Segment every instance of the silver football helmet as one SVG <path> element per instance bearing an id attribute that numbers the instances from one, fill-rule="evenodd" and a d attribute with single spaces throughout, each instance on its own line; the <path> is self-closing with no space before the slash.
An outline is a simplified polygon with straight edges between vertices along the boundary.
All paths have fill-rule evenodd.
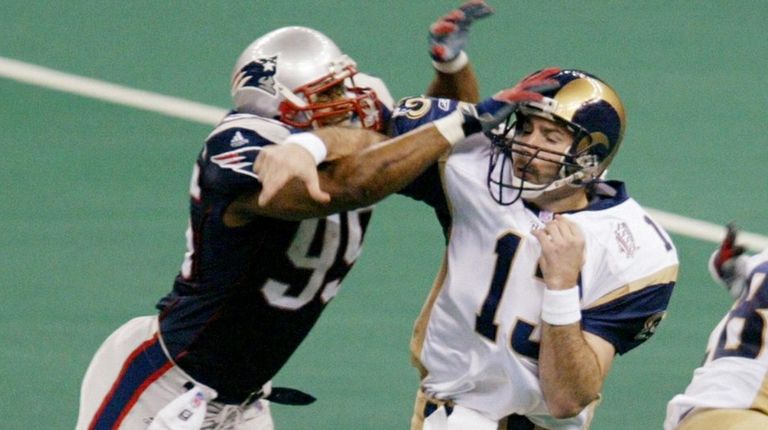
<path id="1" fill-rule="evenodd" d="M 377 130 L 382 127 L 383 113 L 376 92 L 370 88 L 356 86 L 354 80 L 357 71 L 355 62 L 343 53 L 332 40 L 318 31 L 306 27 L 292 26 L 272 31 L 252 42 L 239 57 L 234 68 L 231 85 L 231 91 L 236 110 L 276 119 L 298 128 L 309 128 L 338 123 L 348 120 L 358 121 L 362 127 Z"/>

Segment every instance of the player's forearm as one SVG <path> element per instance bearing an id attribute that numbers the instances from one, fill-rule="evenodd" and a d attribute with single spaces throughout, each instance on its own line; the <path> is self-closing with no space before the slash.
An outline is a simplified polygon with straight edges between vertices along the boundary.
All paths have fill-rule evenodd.
<path id="1" fill-rule="evenodd" d="M 445 73 L 436 71 L 433 80 L 427 90 L 427 96 L 453 99 L 472 103 L 476 103 L 480 101 L 479 86 L 471 64 L 467 64 L 465 67 L 455 73 Z"/>
<path id="2" fill-rule="evenodd" d="M 240 198 L 230 208 L 233 216 L 239 216 L 244 220 L 247 215 L 238 215 L 238 210 L 253 214 L 289 220 L 297 220 L 320 217 L 346 210 L 368 206 L 405 187 L 422 173 L 450 148 L 448 141 L 431 123 L 396 138 L 370 145 L 370 139 L 380 141 L 386 137 L 362 131 L 325 129 L 313 131 L 322 138 L 328 139 L 330 152 L 338 138 L 346 137 L 354 141 L 346 148 L 369 146 L 364 150 L 347 154 L 320 166 L 319 173 L 320 187 L 331 195 L 330 202 L 322 203 L 310 198 L 304 185 L 298 179 L 287 183 L 280 193 L 266 206 L 257 205 L 258 192 Z M 233 221 L 227 225 L 237 225 L 243 222 Z"/>
<path id="3" fill-rule="evenodd" d="M 332 162 L 349 155 L 358 153 L 376 143 L 383 141 L 388 138 L 384 135 L 370 130 L 364 129 L 340 127 L 328 127 L 320 129 L 314 130 L 311 133 L 319 137 L 325 145 L 328 153 L 325 157 L 325 162 Z"/>
<path id="4" fill-rule="evenodd" d="M 603 382 L 603 373 L 595 353 L 585 339 L 578 322 L 571 324 L 557 326 L 543 323 L 539 359 L 540 381 L 545 400 L 552 415 L 558 418 L 564 418 L 574 416 L 581 412 L 585 407 L 598 398 Z"/>
<path id="5" fill-rule="evenodd" d="M 433 124 L 427 124 L 400 136 L 374 145 L 358 153 L 344 157 L 329 165 L 321 174 L 321 186 L 332 194 L 331 204 L 337 209 L 353 206 L 364 206 L 377 202 L 385 197 L 402 189 L 420 175 L 450 149 L 451 145 Z"/>

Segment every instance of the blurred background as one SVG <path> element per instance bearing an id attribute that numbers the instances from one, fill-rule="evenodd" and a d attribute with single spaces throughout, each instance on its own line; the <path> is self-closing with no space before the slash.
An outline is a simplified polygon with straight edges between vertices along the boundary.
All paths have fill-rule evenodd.
<path id="1" fill-rule="evenodd" d="M 667 316 L 652 340 L 614 362 L 592 429 L 660 429 L 668 399 L 683 390 L 703 355 L 708 334 L 730 305 L 730 297 L 710 280 L 705 263 L 716 243 L 697 233 L 698 220 L 718 226 L 734 219 L 745 231 L 768 235 L 768 184 L 763 170 L 768 163 L 764 115 L 768 111 L 766 2 L 626 1 L 490 1 L 498 13 L 475 25 L 468 49 L 485 97 L 550 64 L 594 72 L 618 90 L 628 111 L 628 126 L 623 147 L 608 176 L 627 181 L 629 192 L 646 207 L 681 216 L 694 233 L 672 233 L 681 257 L 680 279 Z M 0 77 L 0 182 L 0 382 L 0 415 L 3 429 L 74 428 L 80 381 L 93 353 L 108 334 L 132 316 L 153 314 L 155 301 L 170 289 L 184 254 L 190 168 L 212 124 L 186 120 Z M 395 98 L 422 93 L 432 75 L 426 39 L 428 25 L 461 1 L 356 0 L 107 2 L 90 0 L 61 2 L 6 0 L 0 4 L 0 57 L 224 109 L 230 107 L 229 80 L 235 59 L 253 38 L 284 25 L 306 25 L 326 33 L 367 72 L 384 78 Z M 309 391 L 320 400 L 307 407 L 273 406 L 277 429 L 407 429 L 419 376 L 409 363 L 408 343 L 412 326 L 440 263 L 443 246 L 440 230 L 429 209 L 397 195 L 382 202 L 374 216 L 363 255 L 315 329 L 273 382 Z M 0 61 L 0 75 L 5 76 L 9 65 Z"/>

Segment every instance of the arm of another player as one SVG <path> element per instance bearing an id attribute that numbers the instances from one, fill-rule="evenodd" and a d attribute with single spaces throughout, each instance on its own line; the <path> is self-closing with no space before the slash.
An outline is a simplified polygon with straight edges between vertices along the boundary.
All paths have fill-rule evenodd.
<path id="1" fill-rule="evenodd" d="M 441 17 L 429 27 L 429 37 L 430 53 L 436 73 L 427 90 L 426 96 L 446 98 L 475 103 L 480 100 L 479 89 L 476 77 L 464 48 L 468 39 L 470 27 L 474 21 L 484 18 L 494 13 L 493 9 L 482 0 L 470 0 L 458 8 Z"/>
<path id="2" fill-rule="evenodd" d="M 577 285 L 580 269 L 584 260 L 584 238 L 578 226 L 565 218 L 558 216 L 543 228 L 532 232 L 541 244 L 542 252 L 540 263 L 546 286 L 542 308 L 542 328 L 539 359 L 539 377 L 546 404 L 555 418 L 565 418 L 577 415 L 587 406 L 598 398 L 615 353 L 613 345 L 599 337 L 581 330 L 579 293 Z"/>
<path id="3" fill-rule="evenodd" d="M 283 163 L 275 162 L 273 166 L 266 166 L 265 162 L 254 164 L 254 172 L 258 174 L 264 189 L 240 196 L 229 206 L 224 222 L 231 226 L 243 225 L 256 215 L 296 220 L 323 216 L 345 210 L 367 206 L 403 188 L 433 164 L 457 142 L 474 133 L 489 131 L 508 117 L 520 102 L 541 100 L 542 96 L 537 90 L 558 85 L 551 77 L 560 70 L 552 67 L 525 78 L 514 87 L 504 90 L 476 105 L 466 105 L 442 118 L 426 124 L 400 136 L 384 141 L 384 136 L 367 130 L 336 127 L 329 127 L 289 137 L 300 148 L 291 148 L 283 143 L 273 151 L 292 152 L 298 149 L 307 153 L 289 163 L 291 167 L 286 169 Z M 347 148 L 345 152 L 326 150 L 338 157 L 324 163 L 322 150 L 313 149 L 318 144 L 327 148 Z M 274 184 L 269 186 L 271 194 L 268 199 L 260 198 L 261 194 L 274 179 Z M 326 192 L 330 198 L 316 197 L 312 193 L 317 191 Z M 320 162 L 319 169 L 314 168 Z"/>
<path id="4" fill-rule="evenodd" d="M 334 134 L 332 126 L 319 134 L 323 135 L 329 133 L 333 136 L 324 140 L 316 133 L 300 133 L 289 136 L 284 142 L 263 148 L 253 165 L 253 172 L 258 175 L 261 185 L 260 189 L 242 194 L 230 204 L 225 214 L 225 223 L 231 227 L 244 225 L 256 216 L 262 216 L 296 220 L 321 216 L 330 213 L 332 194 L 321 189 L 319 173 L 329 164 L 352 153 L 358 152 L 373 144 L 388 139 L 384 135 L 370 130 L 346 128 L 339 128 Z M 338 193 L 339 187 L 332 187 Z"/>
<path id="5" fill-rule="evenodd" d="M 296 176 L 287 178 L 269 200 L 260 203 L 261 190 L 240 196 L 229 207 L 224 221 L 231 226 L 243 225 L 255 216 L 265 216 L 289 220 L 298 220 L 323 216 L 372 204 L 397 191 L 412 181 L 451 147 L 451 143 L 432 122 L 411 132 L 390 140 L 384 136 L 367 130 L 331 127 L 313 131 L 312 134 L 326 142 L 349 141 L 361 141 L 373 143 L 370 147 L 321 165 L 316 171 L 313 160 L 307 169 Z M 329 199 L 318 199 L 313 197 L 310 190 L 316 184 L 319 190 L 328 195 Z M 265 171 L 257 171 L 260 176 L 269 173 Z M 314 179 L 304 180 L 314 175 Z"/>
<path id="6" fill-rule="evenodd" d="M 384 140 L 386 136 L 370 131 L 351 131 L 334 139 L 323 140 L 315 134 L 307 133 L 301 133 L 292 135 L 278 145 L 273 145 L 263 148 L 253 165 L 253 171 L 260 176 L 262 187 L 259 193 L 258 202 L 260 206 L 266 206 L 274 197 L 289 181 L 296 180 L 305 185 L 308 194 L 311 199 L 323 203 L 329 203 L 331 196 L 320 188 L 318 176 L 315 166 L 325 162 L 331 162 L 347 155 L 358 152 L 374 143 Z"/>

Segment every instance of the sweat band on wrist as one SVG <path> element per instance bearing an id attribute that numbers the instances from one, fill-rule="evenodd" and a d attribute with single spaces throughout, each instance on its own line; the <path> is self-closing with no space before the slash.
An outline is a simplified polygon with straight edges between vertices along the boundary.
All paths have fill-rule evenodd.
<path id="1" fill-rule="evenodd" d="M 578 285 L 573 287 L 565 290 L 552 290 L 545 287 L 542 303 L 541 320 L 551 325 L 566 325 L 581 321 L 581 311 Z"/>
<path id="2" fill-rule="evenodd" d="M 327 148 L 324 142 L 316 135 L 310 132 L 305 132 L 301 133 L 293 134 L 280 143 L 283 144 L 295 144 L 301 146 L 311 154 L 315 160 L 316 165 L 318 165 L 324 161 L 327 155 Z"/>
<path id="3" fill-rule="evenodd" d="M 465 138 L 465 134 L 463 126 L 464 122 L 464 116 L 460 111 L 456 111 L 448 115 L 432 122 L 437 129 L 449 143 L 451 146 Z"/>
<path id="4" fill-rule="evenodd" d="M 447 62 L 443 62 L 433 61 L 432 63 L 434 68 L 438 71 L 443 73 L 452 74 L 457 72 L 463 68 L 468 64 L 468 57 L 466 53 L 462 50 L 457 57 L 452 60 Z"/>

